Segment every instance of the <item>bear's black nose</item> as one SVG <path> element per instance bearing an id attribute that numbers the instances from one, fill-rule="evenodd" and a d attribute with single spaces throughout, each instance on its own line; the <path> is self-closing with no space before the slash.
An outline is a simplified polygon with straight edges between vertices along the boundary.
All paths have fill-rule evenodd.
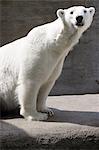
<path id="1" fill-rule="evenodd" d="M 76 16 L 77 23 L 81 23 L 83 19 L 83 16 L 78 16 L 77 18 Z"/>

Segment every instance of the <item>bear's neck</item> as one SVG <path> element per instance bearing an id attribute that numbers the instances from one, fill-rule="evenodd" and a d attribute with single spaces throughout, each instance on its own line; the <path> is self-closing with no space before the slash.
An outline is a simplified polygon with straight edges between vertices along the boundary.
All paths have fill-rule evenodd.
<path id="1" fill-rule="evenodd" d="M 53 39 L 58 48 L 56 50 L 60 52 L 60 53 L 64 51 L 66 51 L 66 55 L 68 50 L 68 53 L 73 47 L 75 45 L 79 42 L 80 36 L 81 38 L 82 33 L 80 32 L 72 26 L 68 26 L 64 25 L 61 19 L 59 18 L 52 23 L 52 28 L 53 32 L 50 33 L 53 33 L 53 38 L 55 39 Z"/>

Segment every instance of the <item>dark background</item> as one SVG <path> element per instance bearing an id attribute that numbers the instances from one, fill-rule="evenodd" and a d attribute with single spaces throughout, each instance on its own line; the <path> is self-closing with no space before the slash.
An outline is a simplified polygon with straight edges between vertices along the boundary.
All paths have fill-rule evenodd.
<path id="1" fill-rule="evenodd" d="M 84 5 L 89 7 L 91 6 L 95 6 L 96 10 L 96 15 L 95 13 L 94 21 L 91 27 L 83 36 L 80 41 L 80 42 L 68 56 L 65 61 L 65 62 L 62 74 L 56 84 L 51 93 L 52 95 L 73 94 L 97 93 L 99 93 L 99 1 L 97 0 L 0 0 L 0 44 L 1 46 L 12 41 L 22 37 L 26 35 L 33 27 L 52 21 L 56 19 L 56 10 L 59 8 L 66 8 L 70 7 L 74 5 Z"/>

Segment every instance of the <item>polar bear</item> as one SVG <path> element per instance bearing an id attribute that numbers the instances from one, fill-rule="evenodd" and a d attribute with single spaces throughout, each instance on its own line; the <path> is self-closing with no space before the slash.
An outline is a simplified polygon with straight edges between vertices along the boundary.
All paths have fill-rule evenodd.
<path id="1" fill-rule="evenodd" d="M 83 6 L 76 6 L 66 9 L 57 9 L 57 18 L 55 21 L 33 28 L 26 36 L 11 43 L 5 45 L 0 48 L 0 100 L 7 108 L 9 110 L 16 108 L 19 104 L 20 108 L 20 114 L 25 118 L 29 120 L 45 120 L 48 118 L 48 114 L 53 116 L 53 111 L 46 107 L 46 100 L 48 95 L 59 76 L 60 76 L 65 58 L 72 49 L 75 44 L 77 44 L 84 31 L 86 31 L 90 26 L 92 22 L 95 11 L 95 7 L 86 8 Z"/>

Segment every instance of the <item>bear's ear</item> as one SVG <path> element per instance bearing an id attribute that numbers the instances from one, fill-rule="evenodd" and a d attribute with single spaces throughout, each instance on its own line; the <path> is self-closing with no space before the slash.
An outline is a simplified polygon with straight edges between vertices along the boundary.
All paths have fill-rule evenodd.
<path id="1" fill-rule="evenodd" d="M 61 18 L 63 18 L 64 14 L 64 10 L 62 9 L 58 9 L 57 12 L 57 16 Z"/>
<path id="2" fill-rule="evenodd" d="M 95 8 L 94 7 L 90 7 L 89 10 L 91 14 L 94 14 L 95 12 Z"/>

